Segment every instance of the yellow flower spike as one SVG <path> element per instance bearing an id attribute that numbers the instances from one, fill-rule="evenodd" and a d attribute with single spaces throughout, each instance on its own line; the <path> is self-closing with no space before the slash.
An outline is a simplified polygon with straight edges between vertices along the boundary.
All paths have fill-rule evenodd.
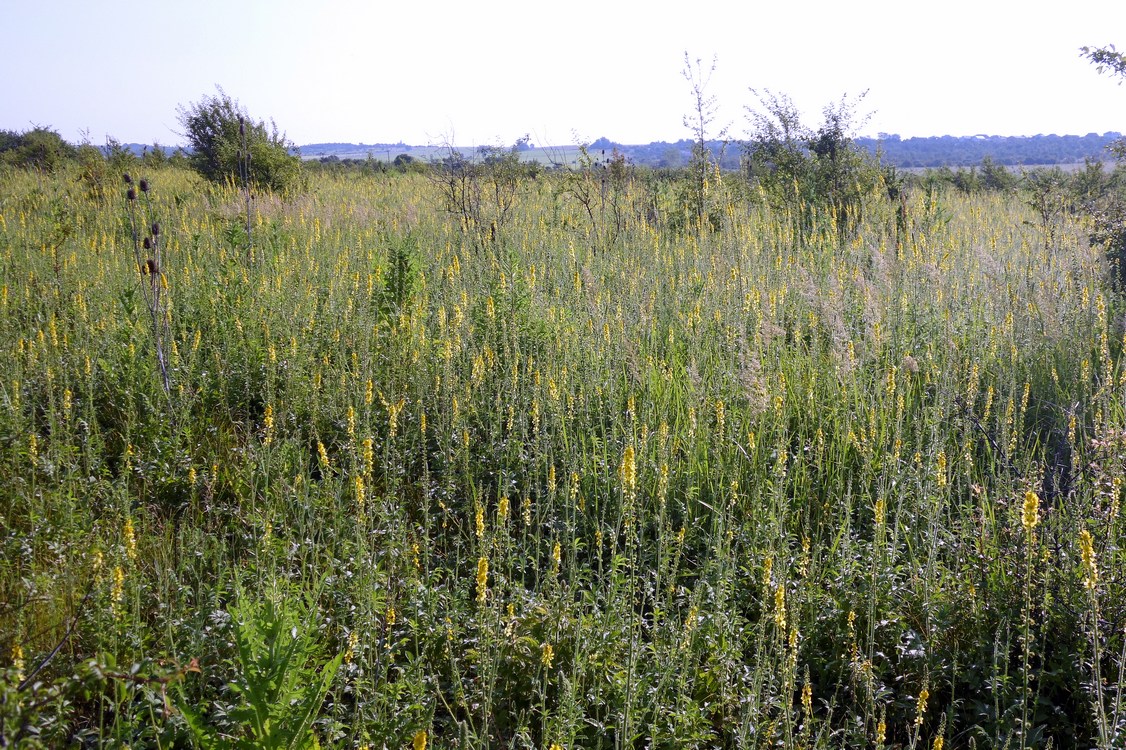
<path id="1" fill-rule="evenodd" d="M 268 446 L 272 443 L 274 427 L 274 411 L 271 404 L 267 404 L 265 408 L 263 419 L 264 425 L 264 436 L 263 445 Z"/>
<path id="2" fill-rule="evenodd" d="M 544 642 L 541 647 L 541 662 L 544 667 L 550 669 L 552 665 L 554 656 L 554 650 L 550 643 Z"/>
<path id="3" fill-rule="evenodd" d="M 632 500 L 636 494 L 637 480 L 635 458 L 635 452 L 632 445 L 628 445 L 625 449 L 619 471 L 619 477 L 622 485 L 623 493 L 627 500 Z"/>
<path id="4" fill-rule="evenodd" d="M 426 750 L 428 738 L 427 731 L 423 729 L 415 733 L 412 740 L 412 750 Z"/>
<path id="5" fill-rule="evenodd" d="M 924 686 L 919 693 L 917 701 L 917 712 L 915 720 L 915 724 L 917 727 L 921 725 L 927 709 L 927 703 L 930 696 L 928 688 Z"/>
<path id="6" fill-rule="evenodd" d="M 23 682 L 24 678 L 25 664 L 24 656 L 22 646 L 17 643 L 12 646 L 11 653 L 11 657 L 12 665 L 15 671 L 14 680 L 14 684 L 18 685 Z"/>
<path id="7" fill-rule="evenodd" d="M 1084 529 L 1079 532 L 1079 543 L 1083 576 L 1083 585 L 1088 591 L 1092 591 L 1096 588 L 1099 578 L 1096 555 L 1093 545 L 1093 539 L 1088 530 Z"/>
<path id="8" fill-rule="evenodd" d="M 113 579 L 111 589 L 111 610 L 115 616 L 119 614 L 120 610 L 120 606 L 124 599 L 124 581 L 125 579 L 124 572 L 121 566 L 115 566 L 113 573 Z"/>
<path id="9" fill-rule="evenodd" d="M 1026 533 L 1031 535 L 1033 531 L 1039 522 L 1039 496 L 1031 489 L 1025 492 L 1022 508 L 1021 519 L 1022 525 Z"/>
<path id="10" fill-rule="evenodd" d="M 124 524 L 122 532 L 123 542 L 127 557 L 131 560 L 135 560 L 137 556 L 135 531 L 132 518 L 127 518 Z"/>
<path id="11" fill-rule="evenodd" d="M 487 556 L 481 556 L 478 560 L 476 578 L 477 600 L 478 604 L 484 604 L 488 596 L 488 578 L 489 564 Z"/>
<path id="12" fill-rule="evenodd" d="M 803 685 L 801 701 L 804 714 L 807 718 L 812 716 L 812 691 L 809 673 L 807 668 Z"/>
<path id="13" fill-rule="evenodd" d="M 368 436 L 361 442 L 361 456 L 363 464 L 364 473 L 369 474 L 373 471 L 374 465 L 374 442 L 372 437 Z"/>
<path id="14" fill-rule="evenodd" d="M 359 642 L 359 632 L 354 630 L 348 633 L 347 644 L 343 658 L 344 664 L 351 664 L 355 657 L 355 651 Z"/>

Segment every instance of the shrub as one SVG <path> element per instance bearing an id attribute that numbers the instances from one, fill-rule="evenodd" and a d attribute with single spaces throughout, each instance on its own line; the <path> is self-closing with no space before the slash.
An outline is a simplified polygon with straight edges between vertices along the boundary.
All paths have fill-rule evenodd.
<path id="1" fill-rule="evenodd" d="M 250 185 L 257 189 L 283 191 L 297 186 L 301 167 L 299 158 L 291 152 L 293 147 L 274 122 L 254 121 L 242 105 L 219 88 L 216 96 L 207 96 L 190 106 L 178 108 L 178 116 L 191 150 L 189 160 L 192 167 L 206 179 L 219 183 L 231 182 Z"/>
<path id="2" fill-rule="evenodd" d="M 0 161 L 14 166 L 32 168 L 49 172 L 53 172 L 66 162 L 75 158 L 77 153 L 75 147 L 65 141 L 56 130 L 44 126 L 37 126 L 31 130 L 20 133 L 9 131 L 0 131 Z"/>
<path id="3" fill-rule="evenodd" d="M 827 215 L 848 235 L 858 226 L 863 214 L 864 197 L 882 185 L 879 165 L 855 143 L 853 132 L 866 118 L 857 123 L 856 106 L 865 94 L 850 102 L 846 97 L 823 108 L 823 121 L 820 127 L 813 129 L 804 124 L 797 108 L 789 97 L 768 90 L 759 96 L 761 110 L 750 109 L 751 137 L 744 145 L 745 168 L 750 181 L 758 185 L 776 208 L 790 213 L 795 224 L 795 237 L 804 238 L 814 229 L 814 218 L 819 213 Z"/>

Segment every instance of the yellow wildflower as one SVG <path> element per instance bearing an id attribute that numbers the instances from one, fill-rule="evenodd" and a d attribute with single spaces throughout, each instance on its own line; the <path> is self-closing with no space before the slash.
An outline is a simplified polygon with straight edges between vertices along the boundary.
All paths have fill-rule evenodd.
<path id="1" fill-rule="evenodd" d="M 486 556 L 481 556 L 478 561 L 476 577 L 477 597 L 478 603 L 483 604 L 485 603 L 488 593 L 487 585 L 489 565 L 488 560 Z"/>
<path id="2" fill-rule="evenodd" d="M 541 651 L 541 663 L 546 668 L 551 668 L 554 656 L 554 650 L 550 643 L 546 642 L 542 644 Z"/>
<path id="3" fill-rule="evenodd" d="M 786 624 L 786 616 L 785 593 L 783 587 L 779 586 L 775 591 L 774 595 L 775 605 L 774 619 L 776 624 L 779 629 L 784 629 Z"/>
<path id="4" fill-rule="evenodd" d="M 271 404 L 266 404 L 263 420 L 264 424 L 264 445 L 269 446 L 273 440 L 274 420 L 273 408 Z"/>
<path id="5" fill-rule="evenodd" d="M 18 685 L 23 682 L 24 677 L 25 663 L 22 645 L 18 644 L 13 645 L 11 653 L 12 665 L 15 671 L 14 683 Z"/>
<path id="6" fill-rule="evenodd" d="M 113 572 L 113 581 L 111 589 L 111 608 L 114 614 L 118 614 L 120 605 L 123 601 L 124 597 L 124 572 L 121 566 L 116 566 Z"/>
<path id="7" fill-rule="evenodd" d="M 1098 575 L 1096 555 L 1093 546 L 1093 540 L 1091 535 L 1085 528 L 1079 532 L 1079 542 L 1083 573 L 1083 583 L 1085 588 L 1089 591 L 1094 590 L 1098 582 Z"/>
<path id="8" fill-rule="evenodd" d="M 135 534 L 133 522 L 131 518 L 127 518 L 123 528 L 123 542 L 127 556 L 131 560 L 135 560 L 137 555 Z"/>
<path id="9" fill-rule="evenodd" d="M 924 715 L 927 709 L 927 702 L 930 696 L 928 688 L 924 686 L 919 694 L 917 702 L 917 713 L 915 721 L 916 726 L 921 726 Z"/>
<path id="10" fill-rule="evenodd" d="M 636 493 L 637 479 L 636 473 L 635 454 L 633 446 L 629 444 L 624 451 L 619 473 L 624 495 L 626 496 L 627 500 L 632 500 Z"/>
<path id="11" fill-rule="evenodd" d="M 374 463 L 374 440 L 369 436 L 362 441 L 361 450 L 364 472 L 368 473 L 372 472 Z"/>
<path id="12" fill-rule="evenodd" d="M 1031 489 L 1025 493 L 1021 517 L 1022 525 L 1027 533 L 1031 534 L 1039 521 L 1039 496 Z"/>
<path id="13" fill-rule="evenodd" d="M 355 657 L 355 650 L 358 645 L 359 636 L 358 631 L 352 630 L 348 635 L 346 648 L 343 659 L 344 663 L 348 664 L 352 663 Z"/>

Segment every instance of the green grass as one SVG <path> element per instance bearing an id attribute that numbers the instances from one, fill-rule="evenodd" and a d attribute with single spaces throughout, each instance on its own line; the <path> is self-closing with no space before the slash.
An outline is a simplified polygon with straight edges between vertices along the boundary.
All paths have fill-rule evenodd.
<path id="1" fill-rule="evenodd" d="M 1124 662 L 1121 494 L 1126 462 L 1121 306 L 1081 225 L 1062 219 L 1051 243 L 1018 197 L 913 194 L 908 202 L 909 236 L 897 247 L 895 210 L 873 197 L 855 237 L 840 237 L 827 221 L 802 243 L 792 236 L 793 221 L 720 187 L 717 232 L 677 232 L 676 190 L 631 183 L 615 196 L 622 223 L 613 236 L 550 178 L 524 184 L 514 215 L 491 242 L 462 235 L 424 176 L 319 177 L 304 194 L 257 201 L 251 262 L 246 260 L 240 198 L 172 168 L 152 174 L 151 214 L 161 222 L 171 319 L 171 399 L 162 390 L 121 197 L 88 197 L 73 175 L 0 174 L 0 342 L 9 356 L 0 361 L 0 664 L 5 666 L 0 733 L 30 745 L 170 746 L 273 742 L 270 726 L 302 727 L 303 708 L 316 700 L 314 732 L 323 747 L 404 747 L 424 731 L 431 747 L 921 747 L 1094 745 L 1122 736 L 1117 704 Z M 1079 550 L 1082 530 L 1090 532 L 1099 580 Z M 62 642 L 33 681 L 21 683 Z"/>

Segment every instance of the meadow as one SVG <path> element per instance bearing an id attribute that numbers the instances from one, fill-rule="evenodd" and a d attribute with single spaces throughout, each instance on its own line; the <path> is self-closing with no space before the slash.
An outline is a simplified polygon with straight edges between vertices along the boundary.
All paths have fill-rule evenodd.
<path id="1" fill-rule="evenodd" d="M 1021 194 L 909 189 L 901 204 L 870 194 L 853 227 L 815 215 L 802 224 L 730 177 L 708 179 L 709 224 L 689 220 L 676 184 L 624 173 L 614 183 L 548 174 L 521 181 L 502 220 L 478 226 L 450 215 L 439 184 L 421 174 L 314 174 L 302 191 L 254 199 L 247 233 L 244 195 L 169 166 L 132 172 L 147 188 L 128 201 L 124 182 L 93 192 L 71 168 L 49 175 L 9 168 L 0 179 L 0 691 L 0 744 L 27 747 L 653 748 L 1120 747 L 1126 728 L 1122 490 L 1126 469 L 1122 303 L 1081 215 L 1035 213 Z"/>

